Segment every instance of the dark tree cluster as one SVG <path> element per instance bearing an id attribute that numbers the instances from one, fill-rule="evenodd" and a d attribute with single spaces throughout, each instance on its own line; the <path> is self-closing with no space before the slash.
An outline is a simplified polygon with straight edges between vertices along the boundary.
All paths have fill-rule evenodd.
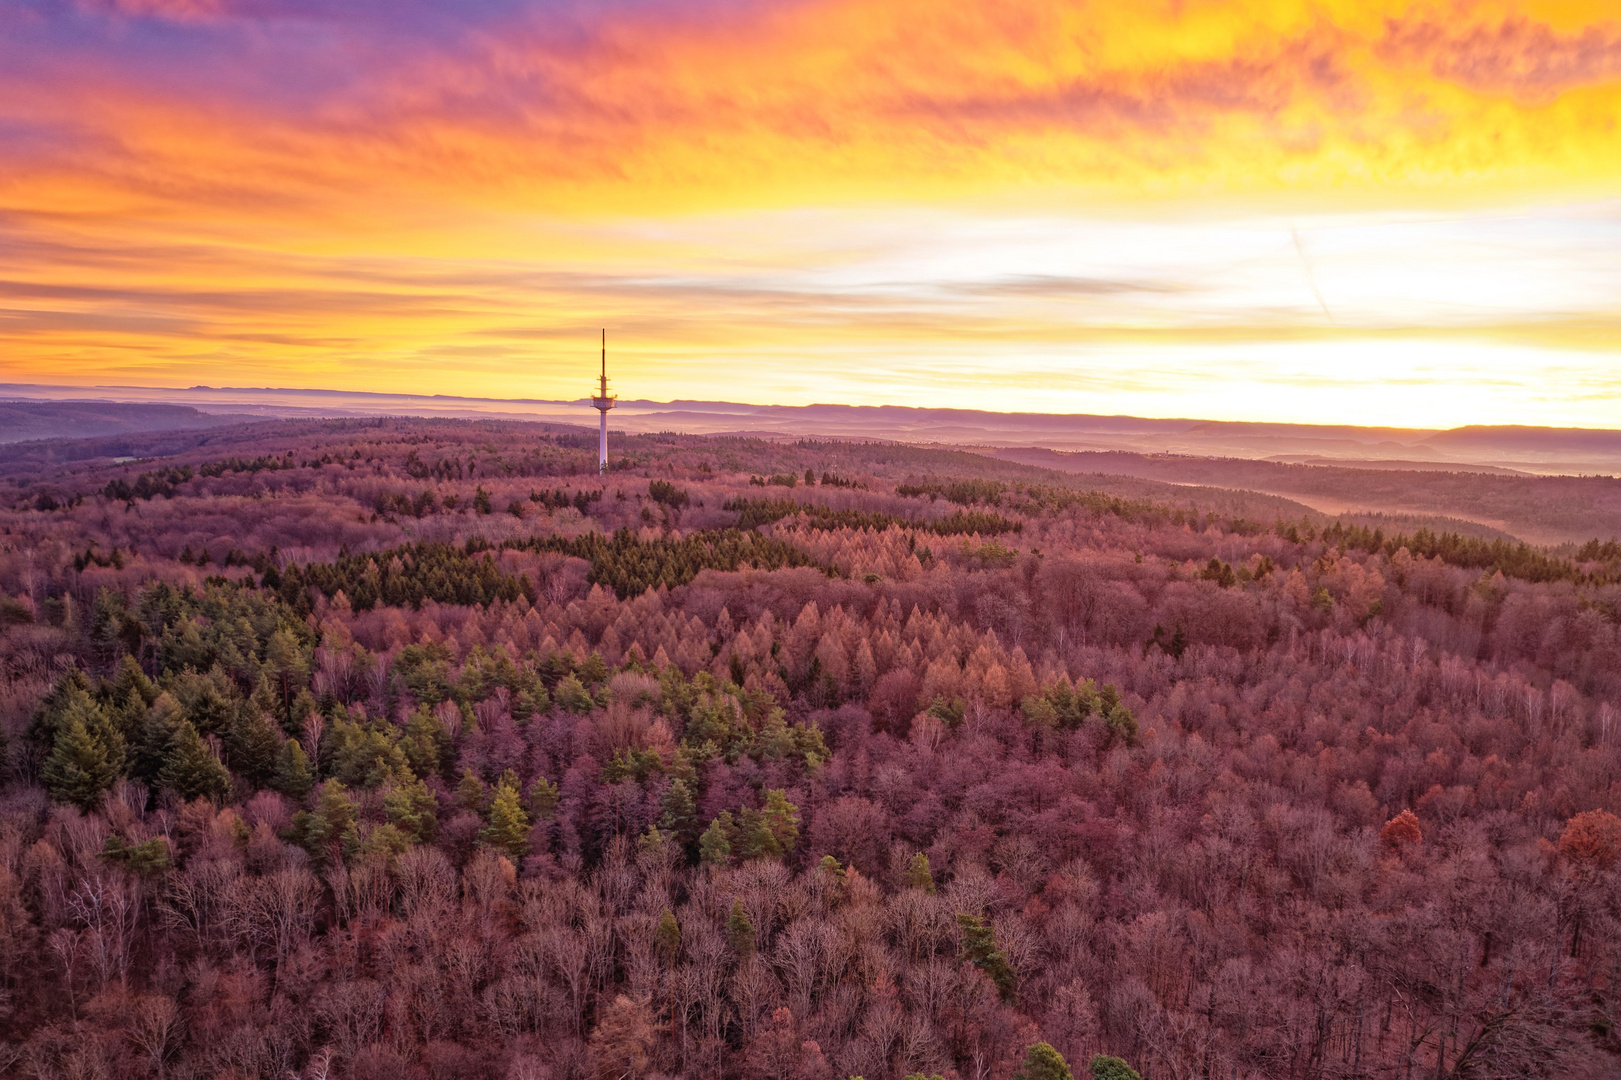
<path id="1" fill-rule="evenodd" d="M 894 527 L 944 536 L 955 535 L 1017 533 L 1023 530 L 1023 521 L 984 511 L 957 510 L 941 518 L 910 518 L 889 513 L 851 508 L 835 508 L 822 503 L 806 503 L 784 498 L 780 499 L 736 499 L 726 502 L 723 508 L 739 513 L 738 529 L 752 529 L 790 517 L 801 516 L 809 527 L 830 530 L 849 529 L 883 531 Z"/>
<path id="2" fill-rule="evenodd" d="M 587 559 L 591 562 L 590 581 L 610 587 L 620 597 L 634 596 L 651 589 L 676 587 L 689 583 L 704 569 L 732 571 L 744 566 L 765 570 L 816 564 L 796 547 L 749 530 L 730 529 L 694 532 L 678 538 L 662 536 L 647 538 L 627 530 L 616 531 L 610 538 L 596 532 L 570 537 L 541 537 L 520 545 L 536 551 L 551 551 Z"/>

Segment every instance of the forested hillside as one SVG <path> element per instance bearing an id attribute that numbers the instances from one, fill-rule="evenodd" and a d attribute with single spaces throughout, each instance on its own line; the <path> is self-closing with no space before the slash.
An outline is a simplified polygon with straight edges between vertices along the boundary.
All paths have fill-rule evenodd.
<path id="1" fill-rule="evenodd" d="M 1621 1071 L 1621 712 L 1621 549 L 1610 536 L 1560 551 L 1429 531 L 1377 531 L 1265 495 L 1068 475 L 960 452 L 900 445 L 661 436 L 614 439 L 612 471 L 597 474 L 592 433 L 519 423 L 389 420 L 263 423 L 120 444 L 120 463 L 102 445 L 62 444 L 10 458 L 0 520 L 0 1074 L 25 1077 L 738 1078 L 1063 1077 L 1233 1078 L 1606 1077 Z"/>
<path id="2" fill-rule="evenodd" d="M 1535 475 L 1426 464 L 1420 468 L 1366 467 L 1332 463 L 1294 464 L 1272 461 L 1124 453 L 1056 453 L 1048 450 L 1015 448 L 996 451 L 998 457 L 1082 473 L 1101 473 L 1265 491 L 1329 509 L 1342 505 L 1362 513 L 1395 514 L 1458 520 L 1546 544 L 1582 543 L 1597 533 L 1611 537 L 1621 530 L 1621 480 L 1612 475 Z"/>

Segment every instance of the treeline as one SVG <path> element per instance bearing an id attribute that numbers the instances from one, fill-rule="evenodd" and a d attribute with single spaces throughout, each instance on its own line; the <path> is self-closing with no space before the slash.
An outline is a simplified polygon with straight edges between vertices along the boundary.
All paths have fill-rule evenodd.
<path id="1" fill-rule="evenodd" d="M 463 605 L 536 598 L 534 585 L 527 574 L 509 574 L 499 567 L 487 541 L 475 538 L 461 545 L 425 542 L 361 554 L 344 554 L 331 563 L 289 564 L 283 571 L 265 563 L 260 585 L 277 593 L 290 609 L 302 615 L 309 613 L 311 588 L 331 599 L 341 592 L 356 612 L 380 606 L 419 608 L 424 601 Z M 590 560 L 589 582 L 608 587 L 621 597 L 639 595 L 649 589 L 679 587 L 706 569 L 734 571 L 745 566 L 763 570 L 820 565 L 799 548 L 748 530 L 698 530 L 678 538 L 663 536 L 646 537 L 624 529 L 608 537 L 596 532 L 573 537 L 549 536 L 503 542 L 502 548 L 564 554 Z"/>
<path id="2" fill-rule="evenodd" d="M 376 605 L 419 608 L 424 600 L 455 604 L 486 604 L 499 600 L 512 601 L 524 596 L 533 599 L 534 590 L 526 575 L 513 576 L 500 570 L 491 553 L 472 544 L 457 546 L 429 541 L 368 554 L 345 554 L 332 563 L 291 564 L 278 575 L 266 574 L 265 587 L 274 588 L 293 611 L 308 612 L 308 590 L 313 588 L 331 598 L 342 592 L 356 611 L 367 611 Z"/>
<path id="3" fill-rule="evenodd" d="M 678 538 L 668 535 L 646 538 L 628 530 L 616 531 L 610 538 L 595 532 L 573 537 L 550 536 L 512 542 L 511 546 L 532 551 L 551 551 L 591 560 L 590 581 L 612 589 L 621 598 L 661 587 L 674 588 L 688 583 L 703 569 L 734 571 L 743 567 L 765 570 L 818 565 L 799 548 L 750 530 L 726 529 L 693 531 Z"/>
<path id="4" fill-rule="evenodd" d="M 1212 514 L 1202 516 L 1197 509 L 1148 500 L 1127 498 L 1098 491 L 1057 485 L 977 478 L 932 478 L 920 480 L 914 477 L 896 485 L 896 494 L 903 497 L 928 497 L 933 501 L 939 498 L 964 506 L 984 505 L 1011 508 L 1026 514 L 1056 514 L 1074 508 L 1082 508 L 1100 516 L 1106 515 L 1150 527 L 1181 526 L 1200 528 L 1207 524 L 1219 524 L 1227 531 L 1251 536 L 1266 530 L 1266 525 L 1240 518 L 1225 518 Z"/>
<path id="5" fill-rule="evenodd" d="M 932 501 L 937 498 L 944 498 L 951 502 L 966 506 L 980 504 L 995 506 L 1000 504 L 1002 497 L 1009 489 L 1009 485 L 1004 481 L 975 478 L 963 478 L 941 479 L 928 478 L 920 480 L 911 480 L 896 485 L 896 494 L 905 497 L 928 496 Z"/>
<path id="6" fill-rule="evenodd" d="M 896 486 L 897 496 L 943 498 L 958 504 L 1000 506 L 1014 502 L 1027 513 L 1053 513 L 1076 507 L 1146 525 L 1202 527 L 1213 524 L 1235 535 L 1254 536 L 1269 530 L 1294 544 L 1322 543 L 1329 547 L 1392 556 L 1404 547 L 1415 557 L 1438 558 L 1452 566 L 1503 573 L 1506 577 L 1536 583 L 1563 581 L 1594 586 L 1621 582 L 1621 542 L 1591 540 L 1569 558 L 1527 544 L 1421 529 L 1413 533 L 1386 534 L 1383 529 L 1338 520 L 1318 529 L 1306 523 L 1277 522 L 1272 528 L 1250 519 L 1201 515 L 1197 509 L 1119 497 L 1096 491 L 972 478 L 909 480 Z M 752 513 L 762 517 L 794 504 L 793 500 L 761 500 Z M 1594 563 L 1602 564 L 1600 569 L 1588 569 Z"/>
<path id="7" fill-rule="evenodd" d="M 198 467 L 198 474 L 205 477 L 217 477 L 238 472 L 254 473 L 265 471 L 275 471 L 305 467 L 318 467 L 335 462 L 331 453 L 323 453 L 317 457 L 299 462 L 294 460 L 293 452 L 289 451 L 283 456 L 263 455 L 249 459 L 245 458 L 234 458 L 205 463 Z"/>
<path id="8" fill-rule="evenodd" d="M 175 466 L 140 473 L 133 484 L 122 478 L 111 480 L 102 488 L 101 493 L 105 498 L 122 501 L 149 500 L 160 497 L 171 498 L 178 486 L 190 480 L 195 474 L 191 466 Z"/>
<path id="9" fill-rule="evenodd" d="M 375 497 L 372 505 L 378 514 L 420 518 L 444 511 L 453 513 L 461 503 L 460 497 L 452 492 L 441 498 L 434 490 L 424 489 L 413 496 L 406 492 L 383 492 Z M 605 491 L 600 488 L 593 490 L 543 489 L 530 491 L 526 500 L 547 510 L 554 510 L 572 506 L 582 515 L 589 514 L 593 505 L 601 501 Z M 494 513 L 494 505 L 489 491 L 479 484 L 474 490 L 470 504 L 475 513 L 486 515 Z M 518 517 L 523 517 L 523 500 L 515 499 L 508 502 L 507 511 Z"/>
<path id="10" fill-rule="evenodd" d="M 724 509 L 739 513 L 738 529 L 751 529 L 778 521 L 790 516 L 802 514 L 813 529 L 870 529 L 880 531 L 893 527 L 943 535 L 1020 533 L 1024 527 L 1022 521 L 986 511 L 958 510 L 941 519 L 916 519 L 882 512 L 832 508 L 823 504 L 805 503 L 790 499 L 750 499 L 741 498 L 725 502 Z"/>
<path id="11" fill-rule="evenodd" d="M 1565 581 L 1581 584 L 1605 585 L 1621 581 L 1621 547 L 1614 542 L 1589 541 L 1573 558 L 1561 557 L 1530 545 L 1420 529 L 1414 533 L 1386 536 L 1382 529 L 1336 521 L 1320 531 L 1315 538 L 1330 546 L 1392 556 L 1403 547 L 1416 557 L 1437 558 L 1450 565 L 1470 569 L 1479 569 L 1534 583 Z M 1302 534 L 1298 526 L 1280 526 L 1280 535 L 1297 543 L 1310 542 L 1310 533 Z M 1586 569 L 1580 564 L 1597 562 L 1609 565 L 1596 571 Z"/>
<path id="12" fill-rule="evenodd" d="M 544 489 L 531 491 L 528 497 L 529 501 L 549 510 L 557 510 L 571 505 L 582 515 L 589 514 L 592 506 L 601 501 L 604 495 L 604 489 L 599 487 L 595 489 L 577 489 L 571 493 L 568 489 Z"/>
<path id="13" fill-rule="evenodd" d="M 235 473 L 288 470 L 303 467 L 318 468 L 335 460 L 329 453 L 299 463 L 290 450 L 285 456 L 263 455 L 252 458 L 233 458 L 203 463 L 194 469 L 190 466 L 175 466 L 140 473 L 132 483 L 120 477 L 110 481 L 100 490 L 105 498 L 124 501 L 149 500 L 160 497 L 172 498 L 179 486 L 197 476 L 213 478 Z"/>

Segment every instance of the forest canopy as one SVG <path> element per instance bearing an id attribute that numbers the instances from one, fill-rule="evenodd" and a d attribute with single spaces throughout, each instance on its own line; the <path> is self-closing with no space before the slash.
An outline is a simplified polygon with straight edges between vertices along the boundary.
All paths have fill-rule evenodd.
<path id="1" fill-rule="evenodd" d="M 1111 487 L 967 452 L 892 444 L 615 435 L 605 476 L 586 433 L 515 423 L 387 419 L 240 424 L 139 462 L 62 455 L 19 463 L 0 523 L 0 1073 L 30 1077 L 744 1078 L 1607 1077 L 1621 1068 L 1616 989 L 1621 949 L 1621 548 L 1610 538 L 1571 548 L 1329 517 L 1246 492 L 1188 494 L 1139 482 Z"/>

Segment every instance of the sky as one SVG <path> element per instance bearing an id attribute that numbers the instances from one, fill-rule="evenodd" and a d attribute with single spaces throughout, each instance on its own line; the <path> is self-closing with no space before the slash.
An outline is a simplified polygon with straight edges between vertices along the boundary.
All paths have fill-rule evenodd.
<path id="1" fill-rule="evenodd" d="M 0 381 L 87 386 L 259 386 L 570 399 L 588 394 L 604 327 L 615 388 L 625 397 L 791 404 L 834 402 L 1432 427 L 1491 422 L 1621 427 L 1621 15 L 1614 0 L 1416 3 L 1273 0 L 949 0 L 0 0 Z"/>

